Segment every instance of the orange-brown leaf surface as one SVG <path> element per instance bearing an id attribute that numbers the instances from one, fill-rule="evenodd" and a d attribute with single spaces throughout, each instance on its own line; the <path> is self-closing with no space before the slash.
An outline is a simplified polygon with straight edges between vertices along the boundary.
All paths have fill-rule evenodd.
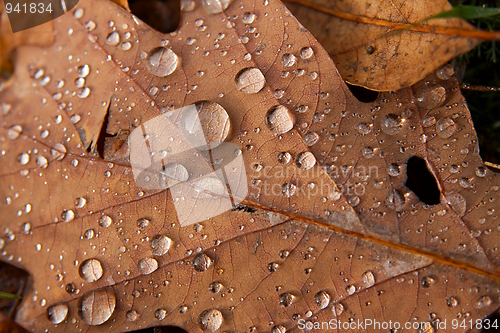
<path id="1" fill-rule="evenodd" d="M 350 83 L 381 91 L 394 91 L 414 84 L 453 58 L 474 48 L 481 40 L 477 34 L 475 39 L 471 34 L 478 31 L 463 19 L 434 19 L 421 24 L 423 20 L 452 7 L 447 0 L 361 0 L 347 1 L 325 0 L 292 0 L 287 4 L 297 18 L 318 40 L 332 57 L 342 77 Z"/>
<path id="2" fill-rule="evenodd" d="M 73 12 L 54 20 L 55 42 L 46 48 L 26 46 L 17 50 L 16 71 L 0 93 L 0 198 L 1 220 L 0 259 L 27 270 L 34 278 L 15 319 L 28 330 L 58 332 L 69 331 L 120 332 L 161 325 L 177 325 L 191 332 L 300 331 L 307 325 L 338 319 L 342 322 L 365 320 L 415 325 L 426 322 L 441 331 L 466 332 L 467 328 L 452 329 L 452 319 L 481 320 L 499 308 L 499 177 L 483 165 L 468 109 L 449 68 L 442 68 L 414 86 L 392 93 L 382 93 L 373 103 L 361 103 L 352 96 L 323 47 L 303 28 L 280 1 L 233 1 L 223 12 L 200 2 L 184 2 L 180 29 L 170 34 L 160 34 L 123 9 L 105 0 L 82 0 Z M 197 114 L 210 147 L 196 151 L 196 124 L 192 117 Z M 231 189 L 204 172 L 208 166 L 215 175 L 221 164 Z M 232 207 L 226 208 L 221 195 L 230 190 Z M 189 188 L 179 191 L 180 182 L 193 179 Z M 367 327 L 353 331 L 374 332 L 379 330 Z M 417 189 L 434 182 L 436 189 Z M 175 162 L 165 166 L 165 157 Z M 174 155 L 182 149 L 191 153 Z"/>

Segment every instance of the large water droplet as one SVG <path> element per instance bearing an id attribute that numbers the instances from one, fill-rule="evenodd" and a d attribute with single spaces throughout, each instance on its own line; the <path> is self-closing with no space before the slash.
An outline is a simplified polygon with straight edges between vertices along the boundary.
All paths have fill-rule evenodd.
<path id="1" fill-rule="evenodd" d="M 361 275 L 361 280 L 365 287 L 370 287 L 374 285 L 375 283 L 375 277 L 372 271 L 367 271 Z"/>
<path id="2" fill-rule="evenodd" d="M 43 156 L 38 156 L 36 160 L 36 164 L 41 168 L 47 168 L 48 164 L 48 160 Z"/>
<path id="3" fill-rule="evenodd" d="M 201 254 L 196 255 L 194 259 L 193 260 L 193 266 L 196 271 L 202 272 L 208 270 L 212 263 L 212 260 L 209 256 L 204 253 L 199 253 Z"/>
<path id="4" fill-rule="evenodd" d="M 233 0 L 202 0 L 202 4 L 207 13 L 212 15 L 215 14 L 220 13 L 226 9 L 232 1 Z"/>
<path id="5" fill-rule="evenodd" d="M 138 267 L 140 272 L 145 275 L 150 274 L 157 270 L 158 268 L 158 261 L 152 258 L 141 258 L 143 259 L 139 260 Z"/>
<path id="6" fill-rule="evenodd" d="M 65 210 L 61 215 L 62 219 L 63 217 L 64 222 L 68 222 L 72 221 L 75 217 L 75 215 L 73 211 L 71 210 Z"/>
<path id="7" fill-rule="evenodd" d="M 332 311 L 334 314 L 334 315 L 338 317 L 339 316 L 342 314 L 345 308 L 343 304 L 339 302 L 340 303 L 335 303 L 332 307 Z"/>
<path id="8" fill-rule="evenodd" d="M 103 215 L 99 220 L 99 224 L 103 227 L 109 227 L 112 223 L 113 221 L 111 217 L 107 215 Z"/>
<path id="9" fill-rule="evenodd" d="M 152 251 L 154 255 L 159 256 L 166 254 L 169 250 L 172 244 L 172 240 L 168 237 L 164 235 L 158 235 L 154 236 L 151 242 Z"/>
<path id="10" fill-rule="evenodd" d="M 7 136 L 10 140 L 14 140 L 17 139 L 22 132 L 22 127 L 19 125 L 14 125 L 7 130 Z"/>
<path id="11" fill-rule="evenodd" d="M 278 105 L 273 107 L 268 111 L 266 119 L 266 124 L 269 129 L 275 134 L 281 134 L 285 133 L 289 131 L 293 128 L 293 119 L 288 108 L 282 105 Z"/>
<path id="12" fill-rule="evenodd" d="M 242 19 L 243 23 L 248 24 L 249 24 L 253 23 L 256 17 L 256 15 L 252 13 L 248 12 L 247 12 L 242 15 Z"/>
<path id="13" fill-rule="evenodd" d="M 63 160 L 66 155 L 67 151 L 66 147 L 63 144 L 59 143 L 55 143 L 51 148 L 50 152 L 53 159 L 55 159 L 59 161 Z"/>
<path id="14" fill-rule="evenodd" d="M 192 136 L 188 138 L 194 147 L 206 147 L 205 142 L 209 144 L 209 148 L 213 149 L 225 140 L 229 134 L 231 125 L 228 113 L 219 103 L 203 101 L 195 103 L 195 107 L 188 107 L 184 108 L 181 121 L 183 126 Z"/>
<path id="15" fill-rule="evenodd" d="M 118 34 L 119 33 L 115 31 L 111 33 L 107 36 L 106 42 L 109 45 L 115 46 L 119 44 L 120 40 L 120 35 Z"/>
<path id="16" fill-rule="evenodd" d="M 316 163 L 316 159 L 312 153 L 310 152 L 303 152 L 303 153 L 298 154 L 296 162 L 298 167 L 303 170 L 307 170 L 312 168 Z"/>
<path id="17" fill-rule="evenodd" d="M 236 88 L 241 91 L 245 93 L 256 93 L 262 90 L 266 83 L 265 78 L 260 69 L 256 68 L 245 68 L 236 75 L 235 80 Z"/>
<path id="18" fill-rule="evenodd" d="M 400 175 L 401 170 L 399 165 L 395 163 L 392 163 L 387 166 L 387 171 L 390 176 L 395 177 Z"/>
<path id="19" fill-rule="evenodd" d="M 166 315 L 167 315 L 167 311 L 163 309 L 157 309 L 155 312 L 155 318 L 161 321 L 161 320 L 165 319 Z"/>
<path id="20" fill-rule="evenodd" d="M 151 50 L 147 58 L 146 65 L 148 69 L 152 74 L 156 76 L 163 77 L 167 76 L 173 73 L 177 68 L 180 64 L 180 59 L 170 48 L 158 47 Z"/>
<path id="21" fill-rule="evenodd" d="M 50 321 L 54 324 L 58 324 L 62 322 L 66 319 L 68 312 L 68 306 L 65 304 L 57 304 L 50 306 L 47 310 L 47 315 Z"/>
<path id="22" fill-rule="evenodd" d="M 186 181 L 189 177 L 189 174 L 186 168 L 182 165 L 178 163 L 171 163 L 166 165 L 161 173 L 162 184 L 163 183 L 168 187 L 172 186 L 178 183 Z"/>
<path id="23" fill-rule="evenodd" d="M 387 114 L 382 117 L 381 125 L 382 131 L 386 133 L 387 134 L 392 135 L 396 134 L 400 132 L 403 126 L 403 121 L 400 116 L 398 116 L 394 114 Z"/>
<path id="24" fill-rule="evenodd" d="M 100 261 L 96 259 L 88 259 L 81 263 L 80 268 L 80 275 L 85 281 L 90 282 L 94 282 L 98 280 L 102 277 L 103 273 L 103 269 Z"/>
<path id="25" fill-rule="evenodd" d="M 282 64 L 287 67 L 290 67 L 294 65 L 296 61 L 296 59 L 295 55 L 288 53 L 286 54 L 284 54 L 282 58 Z"/>
<path id="26" fill-rule="evenodd" d="M 307 146 L 312 146 L 318 142 L 320 138 L 318 134 L 315 132 L 310 132 L 312 133 L 308 133 L 304 136 L 303 141 Z"/>
<path id="27" fill-rule="evenodd" d="M 454 73 L 453 67 L 451 65 L 447 64 L 443 66 L 436 71 L 436 75 L 439 79 L 443 80 L 447 80 L 453 77 Z"/>
<path id="28" fill-rule="evenodd" d="M 278 162 L 282 164 L 288 164 L 290 161 L 292 157 L 290 153 L 288 152 L 281 152 L 278 156 Z"/>
<path id="29" fill-rule="evenodd" d="M 200 321 L 202 330 L 209 332 L 216 332 L 221 326 L 223 322 L 223 316 L 221 312 L 219 310 L 215 309 L 209 309 L 201 313 L 200 317 Z"/>
<path id="30" fill-rule="evenodd" d="M 79 198 L 76 198 L 75 202 L 75 206 L 78 208 L 82 208 L 84 207 L 86 203 L 86 199 L 82 197 L 77 197 Z"/>
<path id="31" fill-rule="evenodd" d="M 300 55 L 302 59 L 309 59 L 314 53 L 313 49 L 310 47 L 305 47 L 300 50 Z"/>
<path id="32" fill-rule="evenodd" d="M 280 302 L 279 304 L 283 307 L 287 307 L 291 306 L 296 299 L 296 296 L 290 293 L 282 293 L 279 297 Z"/>
<path id="33" fill-rule="evenodd" d="M 443 138 L 448 138 L 452 136 L 457 130 L 457 126 L 455 122 L 450 118 L 442 118 L 437 121 L 436 126 L 436 131 L 439 136 Z"/>
<path id="34" fill-rule="evenodd" d="M 327 291 L 323 290 L 316 293 L 315 297 L 315 301 L 318 305 L 320 309 L 325 309 L 329 305 L 331 297 Z"/>
<path id="35" fill-rule="evenodd" d="M 466 200 L 460 193 L 454 192 L 450 192 L 446 197 L 446 199 L 448 203 L 456 213 L 460 216 L 464 216 L 467 208 Z"/>
<path id="36" fill-rule="evenodd" d="M 100 325 L 107 321 L 110 318 L 114 311 L 116 306 L 116 297 L 114 293 L 109 287 L 105 289 L 95 290 L 87 293 L 83 296 L 80 305 L 80 309 L 79 313 L 81 318 L 89 325 Z"/>
<path id="37" fill-rule="evenodd" d="M 416 94 L 415 92 L 416 103 L 419 108 L 425 110 L 431 110 L 441 105 L 445 102 L 446 98 L 446 88 L 436 84 L 426 85 L 423 89 L 422 87 Z"/>

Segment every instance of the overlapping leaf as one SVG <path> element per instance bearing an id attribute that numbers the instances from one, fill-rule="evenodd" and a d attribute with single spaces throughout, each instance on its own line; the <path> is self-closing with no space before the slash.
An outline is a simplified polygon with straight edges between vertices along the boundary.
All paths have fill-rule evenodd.
<path id="1" fill-rule="evenodd" d="M 33 331 L 125 331 L 166 324 L 180 326 L 190 331 L 262 331 L 299 330 L 304 323 L 373 319 L 379 321 L 431 323 L 435 326 L 455 318 L 480 319 L 498 309 L 498 177 L 482 165 L 474 131 L 465 102 L 446 68 L 409 89 L 383 94 L 373 103 L 361 104 L 349 93 L 326 52 L 280 2 L 232 2 L 224 12 L 209 15 L 199 2 L 185 4 L 181 29 L 168 35 L 159 34 L 129 13 L 104 0 L 82 0 L 76 11 L 53 22 L 57 33 L 54 44 L 48 48 L 24 47 L 19 49 L 15 75 L 0 94 L 1 107 L 0 157 L 2 228 L 1 258 L 30 271 L 34 283 L 23 303 L 16 320 Z M 250 192 L 241 206 L 202 222 L 184 226 L 177 219 L 176 203 L 170 190 L 140 188 L 129 163 L 127 135 L 148 121 L 171 110 L 202 101 L 218 102 L 229 114 L 230 133 L 226 140 L 241 147 L 233 153 L 244 158 Z M 439 187 L 439 204 L 424 204 L 406 185 L 408 160 L 413 157 L 425 160 Z M 160 46 L 175 53 L 181 59 L 173 73 L 162 78 L 151 64 L 151 53 Z M 256 68 L 266 77 L 262 90 L 235 82 L 242 69 Z M 268 120 L 278 104 L 287 108 L 293 117 L 293 127 Z M 157 239 L 173 241 L 159 253 Z M 184 165 L 190 171 L 197 166 Z"/>

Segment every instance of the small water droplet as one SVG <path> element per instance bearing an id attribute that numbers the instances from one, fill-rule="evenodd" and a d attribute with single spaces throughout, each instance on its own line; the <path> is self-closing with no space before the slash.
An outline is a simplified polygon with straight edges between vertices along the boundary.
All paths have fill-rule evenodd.
<path id="1" fill-rule="evenodd" d="M 280 305 L 283 307 L 287 307 L 291 306 L 296 299 L 296 296 L 290 293 L 283 293 L 279 295 Z"/>
<path id="2" fill-rule="evenodd" d="M 109 227 L 112 223 L 113 221 L 111 217 L 107 215 L 102 215 L 100 219 L 99 218 L 99 223 L 101 227 Z"/>
<path id="3" fill-rule="evenodd" d="M 90 94 L 90 88 L 86 87 L 82 87 L 84 88 L 79 89 L 77 93 L 78 97 L 83 98 L 87 98 Z"/>
<path id="4" fill-rule="evenodd" d="M 454 308 L 454 307 L 458 306 L 459 303 L 457 298 L 452 296 L 447 299 L 447 303 L 448 307 L 450 307 Z"/>
<path id="5" fill-rule="evenodd" d="M 102 277 L 103 273 L 103 269 L 100 261 L 96 259 L 89 259 L 82 262 L 79 272 L 81 277 L 86 281 L 89 282 L 94 282 L 98 280 Z"/>
<path id="6" fill-rule="evenodd" d="M 386 199 L 386 203 L 388 207 L 398 212 L 401 212 L 404 208 L 407 202 L 407 199 L 403 192 L 402 192 L 398 189 L 393 190 L 395 191 L 390 192 Z"/>
<path id="7" fill-rule="evenodd" d="M 50 150 L 51 156 L 52 158 L 57 160 L 59 161 L 63 160 L 66 155 L 67 151 L 66 147 L 63 144 L 59 143 L 55 143 L 51 148 L 51 152 Z"/>
<path id="8" fill-rule="evenodd" d="M 94 21 L 90 20 L 87 22 L 86 22 L 84 26 L 89 32 L 94 30 L 96 27 L 96 23 Z"/>
<path id="9" fill-rule="evenodd" d="M 478 298 L 475 302 L 475 307 L 478 309 L 482 309 L 490 306 L 493 302 L 490 296 L 485 295 Z"/>
<path id="10" fill-rule="evenodd" d="M 477 168 L 475 172 L 478 177 L 485 177 L 487 173 L 487 168 L 483 167 L 484 166 L 481 166 L 477 167 Z"/>
<path id="11" fill-rule="evenodd" d="M 18 162 L 22 165 L 26 165 L 29 161 L 30 159 L 30 155 L 26 153 L 20 153 L 17 158 Z"/>
<path id="12" fill-rule="evenodd" d="M 285 183 L 284 185 L 283 183 L 281 190 L 282 194 L 286 197 L 290 197 L 294 195 L 296 192 L 297 187 L 295 184 L 289 183 Z"/>
<path id="13" fill-rule="evenodd" d="M 158 47 L 150 51 L 148 55 L 146 65 L 148 69 L 152 74 L 156 76 L 163 77 L 167 76 L 173 73 L 177 68 L 180 64 L 180 59 L 170 48 Z"/>
<path id="14" fill-rule="evenodd" d="M 54 324 L 58 324 L 62 322 L 66 319 L 68 312 L 68 306 L 65 304 L 57 304 L 50 306 L 47 310 L 47 315 L 50 321 Z"/>
<path id="15" fill-rule="evenodd" d="M 43 156 L 38 156 L 36 159 L 36 164 L 41 168 L 47 168 L 48 164 L 48 160 Z"/>
<path id="16" fill-rule="evenodd" d="M 452 136 L 457 130 L 458 129 L 456 123 L 450 118 L 445 117 L 447 118 L 442 118 L 437 121 L 436 126 L 436 131 L 439 136 L 443 138 L 448 138 Z"/>
<path id="17" fill-rule="evenodd" d="M 271 108 L 268 112 L 266 118 L 266 124 L 269 129 L 275 134 L 283 134 L 289 131 L 293 128 L 293 118 L 289 111 L 284 105 L 278 105 Z"/>
<path id="18" fill-rule="evenodd" d="M 447 194 L 446 199 L 448 203 L 456 213 L 460 216 L 464 216 L 467 208 L 466 200 L 460 193 L 454 192 L 450 192 L 452 193 Z"/>
<path id="19" fill-rule="evenodd" d="M 273 326 L 273 327 L 271 331 L 271 333 L 286 333 L 286 327 L 281 325 L 277 325 Z"/>
<path id="20" fill-rule="evenodd" d="M 85 64 L 85 65 L 80 66 L 77 68 L 77 72 L 79 76 L 80 77 L 84 78 L 88 76 L 90 72 L 90 68 L 89 65 Z"/>
<path id="21" fill-rule="evenodd" d="M 347 293 L 350 295 L 354 294 L 356 291 L 356 287 L 353 285 L 348 285 L 346 288 Z"/>
<path id="22" fill-rule="evenodd" d="M 167 312 L 166 310 L 162 309 L 157 309 L 155 312 L 155 318 L 161 321 L 162 320 L 166 318 Z"/>
<path id="23" fill-rule="evenodd" d="M 132 321 L 130 322 L 136 321 L 139 317 L 139 315 L 137 311 L 135 310 L 129 310 L 126 314 L 127 321 Z"/>
<path id="24" fill-rule="evenodd" d="M 200 322 L 202 330 L 209 332 L 216 332 L 221 326 L 223 322 L 223 316 L 221 312 L 219 310 L 215 309 L 210 309 L 202 312 L 200 316 Z"/>
<path id="25" fill-rule="evenodd" d="M 241 91 L 245 93 L 256 93 L 262 90 L 266 83 L 265 78 L 260 69 L 256 68 L 245 68 L 236 75 L 235 80 L 236 88 Z"/>
<path id="26" fill-rule="evenodd" d="M 432 85 L 427 85 L 415 93 L 416 104 L 420 109 L 427 110 L 431 110 L 436 108 L 444 103 L 446 99 L 446 89 L 440 85 L 434 84 L 430 84 Z"/>
<path id="27" fill-rule="evenodd" d="M 213 293 L 218 293 L 222 290 L 223 286 L 223 284 L 219 282 L 215 281 L 211 283 L 210 283 L 209 287 L 209 291 Z"/>
<path id="28" fill-rule="evenodd" d="M 84 321 L 89 325 L 100 325 L 107 321 L 110 318 L 114 311 L 116 306 L 116 297 L 114 293 L 111 288 L 105 288 L 107 289 L 94 290 L 87 293 L 83 296 L 80 305 L 80 309 L 79 314 Z"/>
<path id="29" fill-rule="evenodd" d="M 366 135 L 366 134 L 370 133 L 372 129 L 371 125 L 363 122 L 357 125 L 356 128 L 360 134 Z"/>
<path id="30" fill-rule="evenodd" d="M 193 266 L 196 271 L 201 272 L 208 270 L 212 263 L 212 259 L 207 255 L 204 253 L 200 253 L 194 257 L 193 262 Z"/>
<path id="31" fill-rule="evenodd" d="M 434 116 L 428 116 L 422 120 L 422 126 L 426 128 L 432 126 L 436 124 L 436 120 Z"/>
<path id="32" fill-rule="evenodd" d="M 399 165 L 395 163 L 392 163 L 387 166 L 387 171 L 390 176 L 395 177 L 400 175 L 401 170 Z"/>
<path id="33" fill-rule="evenodd" d="M 431 287 L 433 285 L 437 282 L 435 277 L 430 275 L 422 278 L 421 283 L 422 287 L 427 288 Z"/>
<path id="34" fill-rule="evenodd" d="M 308 59 L 313 56 L 314 52 L 312 48 L 310 47 L 305 47 L 300 50 L 300 55 L 302 59 Z"/>
<path id="35" fill-rule="evenodd" d="M 281 152 L 278 156 L 278 162 L 282 164 L 288 164 L 290 161 L 292 157 L 290 153 L 288 152 Z"/>
<path id="36" fill-rule="evenodd" d="M 451 65 L 447 64 L 443 66 L 436 71 L 436 75 L 439 79 L 443 80 L 447 80 L 453 77 L 454 73 L 453 67 Z"/>
<path id="37" fill-rule="evenodd" d="M 181 0 L 180 9 L 185 12 L 189 12 L 193 11 L 196 7 L 195 1 L 191 0 Z"/>

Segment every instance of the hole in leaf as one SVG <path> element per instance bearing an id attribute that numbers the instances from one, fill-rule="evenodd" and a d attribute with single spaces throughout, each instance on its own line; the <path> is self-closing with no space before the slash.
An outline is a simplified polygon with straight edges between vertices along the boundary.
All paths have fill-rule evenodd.
<path id="1" fill-rule="evenodd" d="M 133 14 L 138 17 L 154 29 L 164 33 L 176 31 L 180 24 L 180 1 L 164 0 L 129 0 L 129 6 Z"/>
<path id="2" fill-rule="evenodd" d="M 188 332 L 181 328 L 174 326 L 161 326 L 157 327 L 153 327 L 134 331 L 131 332 L 138 333 L 188 333 Z"/>
<path id="3" fill-rule="evenodd" d="M 24 291 L 27 290 L 28 285 L 29 281 L 29 274 L 25 271 L 12 265 L 0 261 L 0 291 L 16 295 L 22 296 Z M 5 316 L 9 316 L 11 312 L 15 312 L 15 308 L 20 300 L 10 299 L 6 299 L 0 298 L 0 310 Z"/>
<path id="4" fill-rule="evenodd" d="M 351 93 L 361 102 L 365 103 L 369 103 L 373 102 L 378 99 L 379 93 L 380 92 L 370 90 L 363 87 L 353 85 L 346 83 Z"/>
<path id="5" fill-rule="evenodd" d="M 440 192 L 435 178 L 429 170 L 424 159 L 414 156 L 407 161 L 407 180 L 405 185 L 416 194 L 421 201 L 429 205 L 440 204 Z"/>
<path id="6" fill-rule="evenodd" d="M 96 149 L 99 156 L 99 157 L 104 158 L 105 138 L 108 137 L 114 136 L 106 132 L 109 123 L 109 119 L 110 103 L 106 112 L 102 126 L 100 130 L 100 131 L 96 145 Z"/>

